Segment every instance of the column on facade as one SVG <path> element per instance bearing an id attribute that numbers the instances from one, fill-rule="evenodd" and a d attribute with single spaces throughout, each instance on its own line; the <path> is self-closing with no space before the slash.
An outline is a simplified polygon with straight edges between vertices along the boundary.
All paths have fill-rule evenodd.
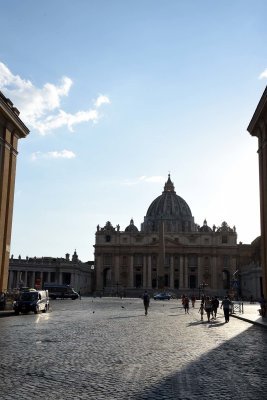
<path id="1" fill-rule="evenodd" d="M 103 290 L 103 283 L 104 285 L 103 278 L 103 259 L 102 255 L 96 255 L 95 258 L 96 279 L 96 290 L 101 291 Z"/>
<path id="2" fill-rule="evenodd" d="M 198 288 L 200 288 L 200 284 L 201 286 L 203 280 L 202 275 L 203 277 L 202 268 L 202 257 L 200 256 L 198 256 Z"/>
<path id="3" fill-rule="evenodd" d="M 184 256 L 182 255 L 178 256 L 180 257 L 179 264 L 180 265 L 179 270 L 179 289 L 183 289 L 184 287 Z"/>
<path id="4" fill-rule="evenodd" d="M 143 288 L 146 288 L 147 286 L 147 268 L 146 257 L 144 254 L 143 259 Z"/>
<path id="5" fill-rule="evenodd" d="M 114 281 L 113 280 L 113 285 L 116 284 L 114 285 L 120 284 L 120 256 L 118 255 L 116 255 L 114 259 L 114 273 L 113 277 Z"/>
<path id="6" fill-rule="evenodd" d="M 211 281 L 212 289 L 216 291 L 218 290 L 218 285 L 217 278 L 218 280 L 217 263 L 217 257 L 215 256 L 214 255 L 211 259 L 211 271 L 212 277 Z"/>
<path id="7" fill-rule="evenodd" d="M 151 255 L 148 255 L 147 258 L 147 288 L 150 289 L 152 288 L 152 272 L 151 259 Z"/>
<path id="8" fill-rule="evenodd" d="M 129 269 L 128 286 L 131 288 L 135 287 L 134 286 L 133 272 L 134 268 L 133 267 L 134 263 L 134 259 L 133 255 L 130 255 L 130 265 Z"/>
<path id="9" fill-rule="evenodd" d="M 170 288 L 173 289 L 174 289 L 174 258 L 172 254 L 170 257 Z"/>
<path id="10" fill-rule="evenodd" d="M 189 256 L 185 255 L 184 260 L 184 288 L 187 289 L 188 289 L 188 257 Z"/>

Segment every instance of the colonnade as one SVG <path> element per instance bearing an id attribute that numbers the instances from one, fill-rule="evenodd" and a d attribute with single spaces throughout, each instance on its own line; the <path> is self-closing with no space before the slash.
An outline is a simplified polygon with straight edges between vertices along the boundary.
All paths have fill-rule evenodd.
<path id="1" fill-rule="evenodd" d="M 9 290 L 15 288 L 16 288 L 22 285 L 26 287 L 29 287 L 34 288 L 36 284 L 36 279 L 40 279 L 40 282 L 44 283 L 44 276 L 45 278 L 45 282 L 50 283 L 51 283 L 51 271 L 37 271 L 17 270 L 10 270 L 9 272 L 8 287 Z M 57 280 L 57 283 L 62 284 L 62 273 L 59 273 L 58 276 L 59 280 Z"/>

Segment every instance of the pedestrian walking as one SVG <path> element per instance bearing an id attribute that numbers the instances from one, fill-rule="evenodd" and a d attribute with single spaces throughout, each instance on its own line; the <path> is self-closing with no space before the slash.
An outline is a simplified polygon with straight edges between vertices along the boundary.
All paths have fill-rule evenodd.
<path id="1" fill-rule="evenodd" d="M 199 312 L 201 317 L 201 321 L 203 321 L 204 309 L 204 304 L 202 301 L 200 305 Z"/>
<path id="2" fill-rule="evenodd" d="M 219 306 L 219 301 L 217 297 L 218 296 L 216 296 L 212 298 L 212 308 L 213 318 L 216 319 L 217 314 L 217 310 Z"/>
<path id="3" fill-rule="evenodd" d="M 195 306 L 195 303 L 196 299 L 195 295 L 193 295 L 191 296 L 192 308 L 196 307 Z"/>
<path id="4" fill-rule="evenodd" d="M 226 297 L 222 300 L 221 307 L 219 308 L 223 308 L 224 315 L 225 319 L 225 323 L 228 323 L 229 321 L 230 314 L 230 310 L 232 305 L 232 303 L 228 296 L 224 296 Z"/>
<path id="5" fill-rule="evenodd" d="M 145 315 L 147 315 L 148 311 L 148 309 L 150 301 L 150 297 L 147 291 L 145 291 L 143 297 L 143 302 L 145 310 Z"/>
<path id="6" fill-rule="evenodd" d="M 266 313 L 266 302 L 264 296 L 265 295 L 262 295 L 259 301 L 261 309 L 260 313 L 262 317 L 265 317 Z"/>
<path id="7" fill-rule="evenodd" d="M 189 298 L 186 296 L 185 296 L 183 304 L 184 305 L 185 315 L 186 313 L 189 314 Z"/>
<path id="8" fill-rule="evenodd" d="M 207 296 L 205 302 L 205 309 L 207 316 L 208 322 L 210 322 L 210 317 L 212 309 L 212 305 L 211 300 L 209 296 Z"/>

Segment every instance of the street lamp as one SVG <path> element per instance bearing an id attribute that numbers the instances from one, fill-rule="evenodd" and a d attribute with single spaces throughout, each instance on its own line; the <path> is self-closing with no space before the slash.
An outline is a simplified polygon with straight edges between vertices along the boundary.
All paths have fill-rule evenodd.
<path id="1" fill-rule="evenodd" d="M 202 291 L 202 295 L 204 296 L 205 292 L 205 287 L 209 285 L 203 281 L 203 282 L 199 284 L 199 300 L 200 298 L 200 291 Z"/>

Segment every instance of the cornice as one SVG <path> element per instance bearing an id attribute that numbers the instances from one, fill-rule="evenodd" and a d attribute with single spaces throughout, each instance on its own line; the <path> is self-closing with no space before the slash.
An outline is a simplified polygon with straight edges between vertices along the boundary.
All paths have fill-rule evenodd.
<path id="1" fill-rule="evenodd" d="M 29 130 L 19 117 L 19 111 L 14 107 L 12 102 L 4 96 L 2 92 L 0 92 L 0 113 L 2 113 L 8 121 L 10 123 L 12 123 L 15 130 L 19 138 L 23 138 L 27 136 L 28 135 L 30 131 Z"/>
<path id="2" fill-rule="evenodd" d="M 254 131 L 257 130 L 257 126 L 260 118 L 263 118 L 264 111 L 265 112 L 267 116 L 267 85 L 257 106 L 252 118 L 248 126 L 247 131 L 253 136 L 257 136 L 257 133 Z"/>

